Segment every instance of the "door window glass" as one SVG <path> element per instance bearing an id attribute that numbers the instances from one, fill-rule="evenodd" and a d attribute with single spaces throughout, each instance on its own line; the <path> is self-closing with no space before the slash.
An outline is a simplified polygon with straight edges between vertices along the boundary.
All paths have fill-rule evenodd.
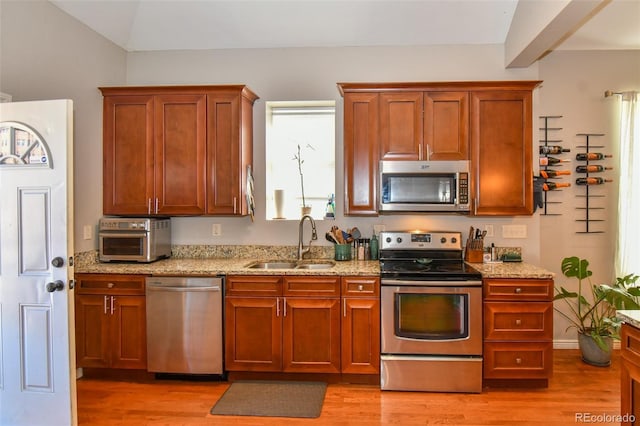
<path id="1" fill-rule="evenodd" d="M 15 122 L 2 122 L 0 125 L 0 166 L 17 166 L 21 165 L 28 166 L 51 167 L 50 161 L 50 157 L 46 143 L 40 135 L 33 129 L 26 125 Z"/>

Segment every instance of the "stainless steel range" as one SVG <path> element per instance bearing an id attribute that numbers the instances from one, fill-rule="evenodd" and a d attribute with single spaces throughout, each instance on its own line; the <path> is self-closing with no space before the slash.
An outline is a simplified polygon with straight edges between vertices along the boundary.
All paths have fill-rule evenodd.
<path id="1" fill-rule="evenodd" d="M 463 261 L 462 237 L 460 232 L 432 232 L 413 231 L 409 232 L 380 232 L 381 300 L 381 389 L 386 390 L 453 392 L 482 392 L 482 289 L 481 274 Z"/>

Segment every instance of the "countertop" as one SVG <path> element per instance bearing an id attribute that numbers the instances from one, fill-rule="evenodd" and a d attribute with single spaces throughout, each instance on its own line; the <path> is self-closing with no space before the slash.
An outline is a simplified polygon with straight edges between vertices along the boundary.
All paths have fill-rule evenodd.
<path id="1" fill-rule="evenodd" d="M 629 324 L 635 327 L 640 329 L 640 310 L 618 310 L 616 313 L 617 318 L 624 322 Z"/>
<path id="2" fill-rule="evenodd" d="M 161 260 L 151 263 L 99 263 L 94 256 L 76 256 L 75 273 L 132 274 L 157 275 L 245 275 L 318 275 L 365 276 L 380 275 L 379 264 L 378 260 L 362 261 L 355 260 L 349 261 L 336 261 L 334 266 L 328 269 L 256 269 L 248 268 L 249 264 L 257 260 L 271 260 L 265 257 L 253 258 L 173 258 Z M 481 272 L 483 278 L 518 278 L 541 279 L 553 278 L 554 274 L 537 266 L 520 262 L 510 262 L 508 263 L 470 263 L 471 266 Z M 331 260 L 324 258 L 318 259 L 307 259 L 306 262 L 320 261 L 325 262 Z"/>

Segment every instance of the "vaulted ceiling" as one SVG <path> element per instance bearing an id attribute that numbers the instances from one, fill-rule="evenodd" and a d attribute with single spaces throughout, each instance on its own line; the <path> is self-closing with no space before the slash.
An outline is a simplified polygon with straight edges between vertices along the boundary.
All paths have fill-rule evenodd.
<path id="1" fill-rule="evenodd" d="M 50 0 L 53 4 L 128 51 L 253 48 L 432 45 L 467 44 L 510 44 L 510 39 L 518 39 L 518 32 L 527 35 L 513 55 L 515 66 L 526 66 L 550 49 L 580 50 L 605 49 L 640 49 L 640 0 L 504 0 L 261 0 Z M 523 61 L 516 58 L 526 49 L 533 49 Z"/>

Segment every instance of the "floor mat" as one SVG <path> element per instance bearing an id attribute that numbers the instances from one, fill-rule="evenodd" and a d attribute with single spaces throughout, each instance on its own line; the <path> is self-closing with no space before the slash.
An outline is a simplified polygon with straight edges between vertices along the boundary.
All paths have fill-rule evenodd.
<path id="1" fill-rule="evenodd" d="M 209 412 L 214 415 L 285 417 L 317 418 L 321 412 L 327 385 L 326 383 L 320 382 L 264 381 L 237 381 L 232 383 L 222 396 Z"/>

